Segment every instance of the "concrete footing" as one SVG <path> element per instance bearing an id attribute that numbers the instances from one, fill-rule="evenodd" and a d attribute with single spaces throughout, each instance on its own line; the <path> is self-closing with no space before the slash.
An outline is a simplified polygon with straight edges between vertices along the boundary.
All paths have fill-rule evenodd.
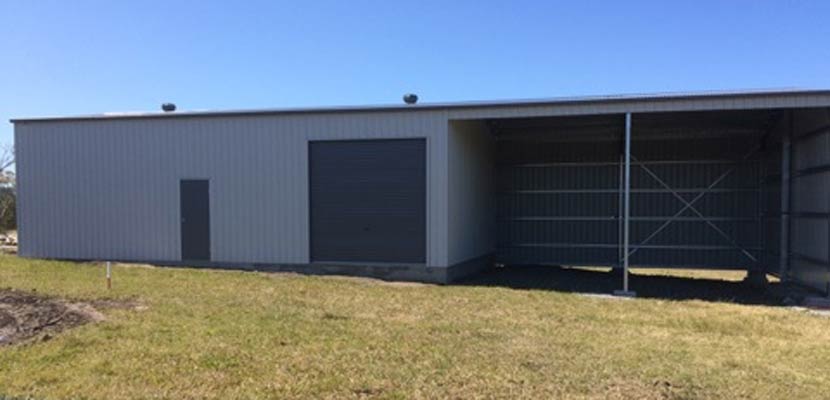
<path id="1" fill-rule="evenodd" d="M 748 271 L 746 276 L 743 281 L 743 283 L 751 287 L 756 288 L 766 288 L 769 283 L 765 272 L 759 271 Z"/>
<path id="2" fill-rule="evenodd" d="M 165 267 L 202 268 L 269 272 L 288 272 L 312 275 L 336 275 L 366 277 L 392 281 L 407 281 L 442 284 L 450 284 L 487 269 L 493 266 L 493 254 L 486 254 L 446 267 L 436 267 L 419 264 L 356 263 L 333 263 L 329 262 L 302 264 L 239 263 L 206 261 L 181 261 L 113 259 L 108 261 L 127 263 L 139 263 Z M 95 260 L 64 259 L 68 261 L 97 261 Z"/>

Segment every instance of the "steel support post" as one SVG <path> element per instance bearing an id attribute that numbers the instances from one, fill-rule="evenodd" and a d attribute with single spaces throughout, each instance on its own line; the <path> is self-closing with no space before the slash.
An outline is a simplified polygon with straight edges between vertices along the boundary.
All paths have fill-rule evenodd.
<path id="1" fill-rule="evenodd" d="M 624 149 L 622 145 L 620 149 L 621 150 L 619 158 L 619 175 L 618 198 L 618 247 L 617 268 L 622 269 L 624 265 L 622 265 L 624 256 L 623 239 L 624 190 Z"/>
<path id="2" fill-rule="evenodd" d="M 623 209 L 623 290 L 614 292 L 616 295 L 634 297 L 635 293 L 629 290 L 629 257 L 630 215 L 631 157 L 631 135 L 632 117 L 631 113 L 626 113 L 625 118 L 625 136 L 624 165 Z"/>

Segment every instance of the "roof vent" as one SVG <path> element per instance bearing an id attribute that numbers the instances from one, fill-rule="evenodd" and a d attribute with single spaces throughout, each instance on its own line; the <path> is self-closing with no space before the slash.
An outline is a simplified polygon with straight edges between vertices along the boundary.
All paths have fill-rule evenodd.
<path id="1" fill-rule="evenodd" d="M 408 93 L 403 96 L 403 100 L 406 104 L 410 104 L 411 105 L 417 103 L 418 99 L 418 97 L 416 94 Z"/>
<path id="2" fill-rule="evenodd" d="M 161 107 L 164 112 L 172 112 L 176 110 L 176 105 L 173 103 L 163 103 Z"/>

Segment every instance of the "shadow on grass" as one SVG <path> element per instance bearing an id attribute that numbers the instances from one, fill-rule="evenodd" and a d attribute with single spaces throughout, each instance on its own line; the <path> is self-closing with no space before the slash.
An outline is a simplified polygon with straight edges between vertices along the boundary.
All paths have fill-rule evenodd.
<path id="1" fill-rule="evenodd" d="M 622 281 L 622 273 L 603 270 L 591 270 L 550 266 L 507 266 L 509 267 L 490 269 L 470 277 L 457 284 L 467 286 L 479 286 L 502 287 L 576 293 L 610 294 L 615 290 L 621 289 Z M 679 277 L 656 275 L 646 275 L 631 273 L 629 281 L 631 290 L 635 291 L 638 298 L 651 298 L 671 300 L 689 300 L 693 299 L 716 302 L 725 302 L 755 305 L 782 305 L 781 296 L 775 295 L 778 283 L 771 283 L 767 289 L 754 288 L 742 282 L 715 279 Z"/>

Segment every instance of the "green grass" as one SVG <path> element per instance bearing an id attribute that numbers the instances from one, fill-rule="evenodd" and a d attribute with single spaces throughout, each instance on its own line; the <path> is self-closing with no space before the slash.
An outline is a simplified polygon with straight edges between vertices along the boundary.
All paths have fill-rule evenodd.
<path id="1" fill-rule="evenodd" d="M 67 331 L 47 341 L 0 348 L 0 397 L 120 399 L 133 398 L 456 398 L 679 398 L 770 398 L 825 399 L 830 389 L 830 320 L 790 309 L 692 301 L 642 300 L 611 300 L 554 292 L 498 288 L 392 284 L 369 280 L 205 270 L 115 266 L 113 291 L 105 290 L 103 267 L 96 265 L 32 260 L 0 255 L 0 286 L 77 299 L 130 298 L 148 307 L 144 310 L 106 309 L 107 320 Z"/>

